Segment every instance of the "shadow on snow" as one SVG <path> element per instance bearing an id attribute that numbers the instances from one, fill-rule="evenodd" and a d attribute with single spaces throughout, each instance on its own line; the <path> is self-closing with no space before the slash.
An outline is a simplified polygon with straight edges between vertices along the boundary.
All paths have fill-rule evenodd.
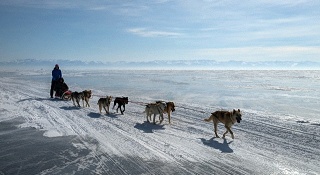
<path id="1" fill-rule="evenodd" d="M 143 122 L 145 123 L 136 123 L 136 126 L 135 124 L 134 128 L 144 131 L 146 133 L 153 133 L 154 130 L 164 130 L 164 125 L 157 125 L 150 123 L 146 121 Z"/>
<path id="2" fill-rule="evenodd" d="M 77 110 L 81 109 L 81 107 L 73 106 L 63 106 L 58 108 L 61 108 L 59 109 L 70 110 Z"/>
<path id="3" fill-rule="evenodd" d="M 315 126 L 320 126 L 320 124 L 318 123 L 310 123 L 309 121 L 305 121 L 301 120 L 300 121 L 296 121 L 297 123 L 302 124 L 309 124 Z"/>
<path id="4" fill-rule="evenodd" d="M 99 117 L 103 114 L 93 112 L 89 112 L 91 113 L 88 113 L 88 116 L 91 118 L 101 118 Z"/>
<path id="5" fill-rule="evenodd" d="M 16 102 L 18 102 L 18 103 L 26 101 L 30 101 L 34 100 L 39 101 L 62 101 L 62 99 L 58 98 L 25 98 L 27 99 L 22 99 Z"/>
<path id="6" fill-rule="evenodd" d="M 91 118 L 99 118 L 103 116 L 107 116 L 111 118 L 117 118 L 118 115 L 113 113 L 105 114 L 107 113 L 102 113 L 102 114 L 94 112 L 90 112 L 90 114 L 89 112 L 87 116 L 89 116 Z"/>
<path id="7" fill-rule="evenodd" d="M 205 145 L 219 150 L 223 153 L 232 153 L 233 151 L 229 146 L 229 144 L 233 142 L 232 140 L 231 142 L 227 143 L 227 139 L 223 139 L 223 143 L 217 142 L 219 141 L 214 140 L 214 137 L 208 140 L 204 139 L 205 138 L 200 138 L 203 144 Z"/>
<path id="8" fill-rule="evenodd" d="M 320 126 L 320 124 L 318 123 L 313 123 L 310 125 L 316 126 Z"/>

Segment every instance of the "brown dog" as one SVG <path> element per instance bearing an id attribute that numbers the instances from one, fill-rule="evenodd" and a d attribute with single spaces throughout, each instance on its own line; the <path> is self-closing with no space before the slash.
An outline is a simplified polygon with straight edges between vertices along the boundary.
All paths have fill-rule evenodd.
<path id="1" fill-rule="evenodd" d="M 219 138 L 218 134 L 217 133 L 217 126 L 219 122 L 223 123 L 225 125 L 226 131 L 223 135 L 223 139 L 227 133 L 230 132 L 232 139 L 234 139 L 234 136 L 232 131 L 231 130 L 231 126 L 236 122 L 240 123 L 241 119 L 241 114 L 240 109 L 236 110 L 234 108 L 232 112 L 226 111 L 216 111 L 213 113 L 211 113 L 211 115 L 208 119 L 204 119 L 204 121 L 211 122 L 209 121 L 213 121 L 214 127 L 215 136 Z"/>
<path id="2" fill-rule="evenodd" d="M 174 112 L 175 111 L 175 107 L 174 102 L 166 102 L 166 105 L 164 110 L 163 113 L 167 113 L 168 114 L 169 124 L 171 124 L 171 112 Z M 156 101 L 156 103 L 160 103 L 163 101 Z"/>
<path id="3" fill-rule="evenodd" d="M 89 99 L 90 99 L 92 95 L 92 91 L 90 90 L 85 90 L 81 93 L 83 93 L 82 99 L 83 103 L 83 108 L 84 106 L 84 102 L 86 102 L 86 107 L 90 107 L 89 103 Z"/>

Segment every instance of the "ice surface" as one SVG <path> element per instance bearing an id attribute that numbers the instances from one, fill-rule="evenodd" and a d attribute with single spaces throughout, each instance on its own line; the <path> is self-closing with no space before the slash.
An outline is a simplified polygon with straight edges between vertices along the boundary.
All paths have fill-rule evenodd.
<path id="1" fill-rule="evenodd" d="M 73 106 L 72 102 L 49 98 L 50 74 L 42 70 L 40 71 L 30 71 L 26 73 L 17 71 L 0 71 L 0 143 L 0 174 L 168 174 L 319 174 L 320 146 L 320 121 L 319 117 L 320 71 L 252 71 L 227 71 L 221 70 L 211 71 L 143 70 L 95 70 L 63 70 L 64 79 L 72 91 L 80 91 L 91 88 L 94 95 L 90 100 L 90 108 L 78 108 Z M 233 126 L 235 137 L 233 141 L 228 134 L 225 139 L 213 137 L 213 124 L 202 121 L 212 112 L 221 109 L 231 110 L 235 108 L 243 110 L 243 121 Z M 176 111 L 172 113 L 172 125 L 169 124 L 166 115 L 164 123 L 155 125 L 146 123 L 143 104 L 157 100 L 174 101 L 176 105 Z M 107 95 L 118 96 L 128 96 L 130 101 L 123 116 L 111 109 L 110 115 L 99 114 L 97 103 L 98 99 Z M 221 135 L 225 128 L 220 124 L 217 132 Z"/>

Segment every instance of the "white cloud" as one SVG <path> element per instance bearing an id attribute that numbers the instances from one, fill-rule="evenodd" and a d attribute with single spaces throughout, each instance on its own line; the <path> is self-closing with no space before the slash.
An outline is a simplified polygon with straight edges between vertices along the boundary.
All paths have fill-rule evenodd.
<path id="1" fill-rule="evenodd" d="M 172 32 L 162 31 L 154 30 L 150 30 L 143 28 L 130 28 L 132 29 L 128 29 L 127 32 L 144 37 L 175 37 L 183 35 L 180 33 Z"/>
<path id="2" fill-rule="evenodd" d="M 89 10 L 96 11 L 100 11 L 108 9 L 106 6 L 95 6 L 97 7 L 93 7 L 89 8 Z"/>

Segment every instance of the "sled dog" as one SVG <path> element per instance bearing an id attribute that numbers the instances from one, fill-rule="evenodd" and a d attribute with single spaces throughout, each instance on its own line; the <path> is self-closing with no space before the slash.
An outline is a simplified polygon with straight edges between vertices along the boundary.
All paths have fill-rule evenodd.
<path id="1" fill-rule="evenodd" d="M 116 110 L 118 114 L 118 110 L 119 108 L 122 115 L 123 115 L 124 110 L 125 112 L 125 104 L 128 104 L 128 97 L 116 97 L 114 101 L 113 110 L 117 103 L 118 105 L 118 106 Z M 123 106 L 123 110 L 122 111 L 121 106 Z"/>
<path id="2" fill-rule="evenodd" d="M 157 103 L 150 103 L 146 105 L 144 113 L 145 112 L 146 114 L 147 122 L 151 122 L 149 121 L 149 117 L 151 121 L 151 117 L 152 113 L 154 115 L 153 118 L 153 124 L 155 124 L 155 118 L 157 114 L 159 114 L 160 124 L 161 124 L 164 118 L 163 119 L 163 114 L 166 107 L 166 103 L 164 102 L 161 102 Z"/>
<path id="3" fill-rule="evenodd" d="M 99 105 L 99 110 L 101 115 L 101 111 L 103 107 L 104 109 L 108 115 L 109 113 L 109 108 L 112 100 L 112 96 L 106 96 L 106 98 L 101 98 L 99 99 L 97 104 Z"/>
<path id="4" fill-rule="evenodd" d="M 92 95 L 92 91 L 90 90 L 85 90 L 82 92 L 83 94 L 82 98 L 83 97 L 82 99 L 83 103 L 83 107 L 85 107 L 84 105 L 84 101 L 86 103 L 86 107 L 90 107 L 89 103 L 89 99 L 90 99 Z"/>
<path id="5" fill-rule="evenodd" d="M 175 111 L 175 107 L 174 102 L 166 102 L 166 106 L 163 112 L 164 113 L 168 114 L 169 125 L 170 123 L 171 125 L 171 112 L 174 112 Z M 160 103 L 163 101 L 156 101 L 156 103 Z"/>
<path id="6" fill-rule="evenodd" d="M 80 103 L 79 105 L 80 99 L 83 99 L 83 92 L 78 92 L 76 91 L 71 93 L 71 98 L 73 102 L 74 106 L 76 106 L 80 107 Z M 75 103 L 76 101 L 77 105 Z"/>
<path id="7" fill-rule="evenodd" d="M 223 139 L 227 133 L 230 132 L 232 139 L 234 139 L 234 136 L 232 131 L 231 130 L 231 126 L 235 124 L 235 122 L 240 123 L 241 119 L 241 114 L 240 109 L 236 110 L 234 108 L 232 112 L 226 111 L 216 111 L 210 114 L 212 115 L 207 119 L 204 119 L 204 121 L 211 122 L 209 121 L 213 121 L 214 127 L 214 132 L 216 137 L 219 138 L 218 134 L 217 133 L 217 126 L 219 122 L 224 124 L 226 129 L 226 131 L 223 135 Z"/>

